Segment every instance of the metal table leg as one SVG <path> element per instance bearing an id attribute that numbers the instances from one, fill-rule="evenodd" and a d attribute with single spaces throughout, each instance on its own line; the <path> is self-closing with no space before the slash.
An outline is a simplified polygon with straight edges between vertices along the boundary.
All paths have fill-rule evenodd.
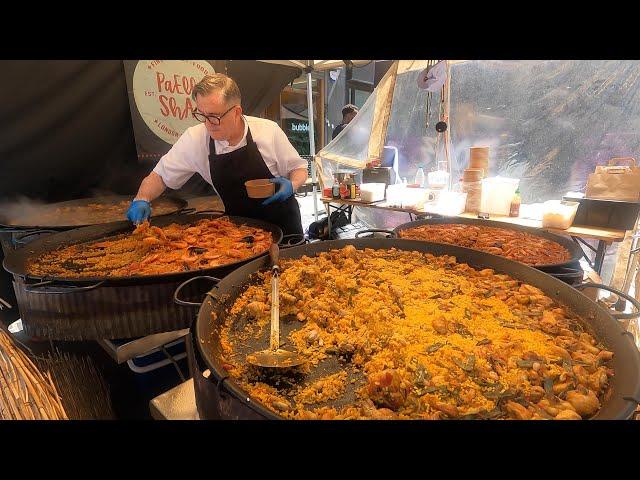
<path id="1" fill-rule="evenodd" d="M 330 203 L 325 203 L 326 213 L 327 211 L 328 229 L 328 238 L 330 241 L 331 237 L 332 226 L 331 221 L 331 207 Z"/>
<path id="2" fill-rule="evenodd" d="M 607 247 L 612 243 L 602 240 L 598 240 L 598 245 L 595 249 L 581 238 L 573 236 L 571 237 L 578 246 L 580 242 L 591 250 L 595 252 L 595 258 L 593 264 L 589 259 L 583 249 L 583 255 L 586 260 L 593 269 L 598 275 L 601 275 L 601 272 Z"/>
<path id="3" fill-rule="evenodd" d="M 594 263 L 594 269 L 600 276 L 602 268 L 607 247 L 610 243 L 599 239 L 595 258 Z"/>
<path id="4" fill-rule="evenodd" d="M 640 239 L 640 234 L 636 233 L 633 236 L 629 257 L 626 268 L 622 291 L 625 293 L 629 293 L 632 281 L 635 275 L 636 270 L 638 265 L 637 256 L 640 251 L 640 249 L 638 246 Z"/>

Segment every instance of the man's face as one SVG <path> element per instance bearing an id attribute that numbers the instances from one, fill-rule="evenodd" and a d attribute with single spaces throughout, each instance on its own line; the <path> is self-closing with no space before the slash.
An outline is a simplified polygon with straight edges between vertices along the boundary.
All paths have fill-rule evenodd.
<path id="1" fill-rule="evenodd" d="M 222 94 L 214 92 L 206 96 L 197 95 L 196 100 L 197 111 L 206 115 L 211 115 L 222 116 L 218 125 L 216 120 L 210 121 L 208 118 L 204 123 L 209 133 L 212 138 L 219 141 L 224 140 L 229 140 L 238 130 L 242 113 L 242 109 L 240 105 L 235 105 L 232 103 L 226 103 Z"/>
<path id="2" fill-rule="evenodd" d="M 347 114 L 345 117 L 345 121 L 347 124 L 351 122 L 356 115 L 358 113 L 354 112 L 349 112 L 351 113 L 347 113 Z"/>

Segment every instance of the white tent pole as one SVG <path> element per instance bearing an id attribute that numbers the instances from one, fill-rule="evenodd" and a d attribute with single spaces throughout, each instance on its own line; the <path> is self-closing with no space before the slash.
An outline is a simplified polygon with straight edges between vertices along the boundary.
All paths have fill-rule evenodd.
<path id="1" fill-rule="evenodd" d="M 312 196 L 313 194 L 314 215 L 316 222 L 318 219 L 317 198 L 316 181 L 315 154 L 314 120 L 313 100 L 312 91 L 312 78 L 311 71 L 307 71 L 307 89 L 308 111 L 309 136 L 311 163 L 311 172 L 313 188 Z"/>

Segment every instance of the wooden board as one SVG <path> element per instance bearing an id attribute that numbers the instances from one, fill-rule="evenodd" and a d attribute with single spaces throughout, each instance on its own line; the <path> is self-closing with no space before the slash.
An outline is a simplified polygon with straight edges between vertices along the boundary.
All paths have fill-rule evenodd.
<path id="1" fill-rule="evenodd" d="M 419 211 L 414 209 L 395 207 L 391 207 L 386 205 L 384 200 L 368 203 L 357 200 L 348 199 L 337 199 L 322 197 L 321 201 L 326 204 L 329 203 L 337 205 L 349 205 L 380 209 L 399 212 L 418 214 L 424 214 L 424 211 Z"/>
<path id="2" fill-rule="evenodd" d="M 362 204 L 366 205 L 379 204 L 380 202 L 384 202 L 384 200 L 380 200 L 371 202 L 367 202 L 360 199 L 335 199 L 326 197 L 322 197 L 321 200 L 324 203 L 339 203 L 359 205 Z"/>
<path id="3" fill-rule="evenodd" d="M 623 230 L 600 228 L 575 225 L 566 230 L 542 227 L 542 221 L 517 217 L 512 217 L 496 215 L 492 215 L 489 219 L 491 221 L 513 224 L 541 229 L 555 233 L 589 239 L 601 240 L 609 243 L 623 241 L 626 232 Z M 408 208 L 390 207 L 383 201 L 368 203 L 356 200 L 337 199 L 322 197 L 321 201 L 326 204 L 327 203 L 358 206 L 381 209 L 392 211 L 418 214 L 423 214 L 426 212 Z M 460 217 L 463 218 L 477 218 L 477 214 L 471 213 L 463 213 L 452 218 Z"/>
<path id="4" fill-rule="evenodd" d="M 591 227 L 574 225 L 565 230 L 550 228 L 543 228 L 541 221 L 537 220 L 495 215 L 493 215 L 488 219 L 492 221 L 514 224 L 531 227 L 538 228 L 555 233 L 567 235 L 606 241 L 607 242 L 619 242 L 623 240 L 625 235 L 625 230 L 608 229 L 599 227 Z M 471 213 L 462 213 L 457 217 L 468 218 L 477 218 L 477 214 Z"/>

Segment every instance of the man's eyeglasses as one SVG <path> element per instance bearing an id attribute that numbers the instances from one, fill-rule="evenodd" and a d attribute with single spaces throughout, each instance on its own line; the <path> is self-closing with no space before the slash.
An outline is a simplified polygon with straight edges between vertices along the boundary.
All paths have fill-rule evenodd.
<path id="1" fill-rule="evenodd" d="M 193 117 L 197 120 L 204 123 L 208 119 L 212 125 L 218 125 L 221 123 L 221 119 L 234 108 L 239 105 L 234 105 L 222 114 L 220 115 L 206 115 L 202 113 L 196 111 L 192 111 Z"/>

